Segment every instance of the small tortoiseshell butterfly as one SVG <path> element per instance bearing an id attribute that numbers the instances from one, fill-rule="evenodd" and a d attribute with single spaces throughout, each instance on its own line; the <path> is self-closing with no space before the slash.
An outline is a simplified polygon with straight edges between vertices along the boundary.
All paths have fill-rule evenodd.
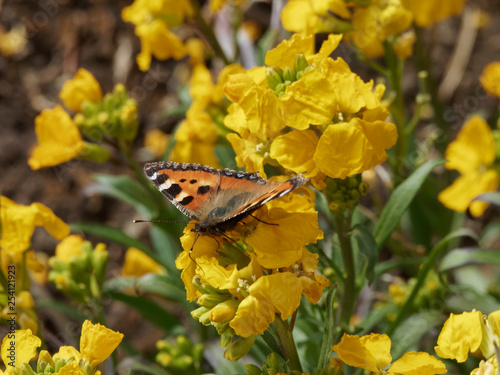
<path id="1" fill-rule="evenodd" d="M 221 235 L 230 230 L 240 221 L 251 214 L 269 201 L 282 196 L 305 184 L 308 180 L 301 175 L 297 175 L 287 181 L 280 183 L 272 183 L 260 177 L 258 173 L 248 173 L 226 169 L 217 169 L 204 165 L 164 161 L 164 162 L 145 163 L 144 170 L 147 177 L 167 199 L 171 202 L 184 214 L 190 218 L 197 221 L 192 231 L 201 234 Z"/>

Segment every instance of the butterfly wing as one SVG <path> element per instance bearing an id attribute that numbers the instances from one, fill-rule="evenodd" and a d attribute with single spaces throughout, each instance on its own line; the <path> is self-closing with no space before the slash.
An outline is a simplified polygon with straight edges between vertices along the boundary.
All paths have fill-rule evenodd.
<path id="1" fill-rule="evenodd" d="M 275 183 L 269 182 L 263 179 L 256 173 L 246 173 L 227 170 L 221 170 L 219 188 L 216 195 L 208 202 L 201 212 L 200 221 L 204 223 L 208 226 L 215 226 L 229 221 L 234 222 L 242 219 L 273 199 L 280 197 L 305 184 L 309 180 L 300 175 L 298 175 L 287 181 L 280 183 Z M 231 175 L 236 172 L 238 175 Z"/>
<path id="2" fill-rule="evenodd" d="M 213 197 L 216 193 L 219 181 L 219 170 L 198 164 L 178 163 L 166 161 L 162 162 L 145 163 L 144 170 L 146 176 L 167 199 L 174 204 L 176 208 L 191 219 L 199 220 L 204 207 Z"/>

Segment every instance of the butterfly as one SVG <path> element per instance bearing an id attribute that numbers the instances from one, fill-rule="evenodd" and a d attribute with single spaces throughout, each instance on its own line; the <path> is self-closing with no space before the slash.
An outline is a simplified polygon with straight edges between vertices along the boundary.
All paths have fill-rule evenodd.
<path id="1" fill-rule="evenodd" d="M 168 200 L 185 215 L 191 219 L 197 221 L 192 231 L 199 234 L 220 235 L 234 228 L 238 222 L 250 215 L 268 202 L 284 195 L 305 184 L 309 180 L 301 175 L 296 175 L 287 181 L 279 183 L 270 182 L 259 176 L 258 172 L 248 173 L 226 169 L 216 169 L 202 164 L 180 163 L 169 161 L 146 163 L 144 167 L 145 175 Z"/>

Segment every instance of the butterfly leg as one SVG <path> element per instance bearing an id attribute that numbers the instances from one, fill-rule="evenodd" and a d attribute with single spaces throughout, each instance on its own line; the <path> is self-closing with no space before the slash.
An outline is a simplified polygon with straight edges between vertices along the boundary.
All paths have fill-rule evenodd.
<path id="1" fill-rule="evenodd" d="M 250 216 L 257 220 L 258 221 L 263 223 L 269 225 L 279 226 L 280 225 L 276 223 L 272 223 L 266 222 L 262 220 L 261 220 L 252 214 L 248 215 Z"/>

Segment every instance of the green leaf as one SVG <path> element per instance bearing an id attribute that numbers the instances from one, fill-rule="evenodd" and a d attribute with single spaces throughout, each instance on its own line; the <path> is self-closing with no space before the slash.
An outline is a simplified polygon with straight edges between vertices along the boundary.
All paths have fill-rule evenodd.
<path id="1" fill-rule="evenodd" d="M 370 285 L 373 280 L 375 275 L 374 269 L 377 262 L 378 257 L 377 244 L 371 232 L 367 230 L 365 226 L 359 225 L 355 225 L 351 232 L 352 236 L 356 239 L 360 254 L 364 257 L 366 262 L 365 264 L 366 270 L 365 275 L 367 280 Z"/>
<path id="2" fill-rule="evenodd" d="M 182 249 L 180 243 L 179 237 L 173 234 L 168 232 L 168 230 L 163 223 L 155 223 L 152 227 L 150 233 L 151 241 L 155 249 L 159 259 L 161 259 L 161 264 L 165 266 L 170 272 L 177 272 L 175 265 L 175 261 L 179 253 Z"/>
<path id="3" fill-rule="evenodd" d="M 159 263 L 158 256 L 146 245 L 142 242 L 134 238 L 129 236 L 119 229 L 101 224 L 85 223 L 75 223 L 70 224 L 71 232 L 82 232 L 95 235 L 102 238 L 121 245 L 125 247 L 134 247 L 142 251 Z"/>
<path id="4" fill-rule="evenodd" d="M 453 269 L 473 264 L 487 264 L 500 266 L 500 253 L 498 250 L 494 250 L 471 248 L 464 248 L 462 249 L 456 249 L 448 253 L 440 262 L 438 270 L 441 272 L 449 271 Z"/>
<path id="5" fill-rule="evenodd" d="M 140 213 L 149 217 L 154 217 L 158 215 L 159 211 L 158 203 L 150 193 L 137 181 L 127 176 L 115 176 L 103 174 L 97 174 L 93 177 L 97 181 L 86 188 L 88 194 L 96 193 L 115 198 L 131 205 Z"/>
<path id="6" fill-rule="evenodd" d="M 331 346 L 335 345 L 334 344 L 335 328 L 335 308 L 334 306 L 336 290 L 337 290 L 336 285 L 333 285 L 329 290 L 326 297 L 326 317 L 324 326 L 323 339 L 322 346 L 321 344 L 320 358 L 318 362 L 318 368 L 326 371 L 328 367 L 332 353 Z"/>
<path id="7" fill-rule="evenodd" d="M 385 333 L 391 336 L 394 331 L 410 313 L 419 291 L 423 286 L 428 273 L 435 265 L 436 261 L 441 254 L 447 250 L 447 244 L 457 238 L 466 236 L 475 239 L 477 235 L 472 231 L 465 228 L 461 228 L 456 231 L 451 233 L 439 242 L 431 251 L 425 262 L 422 266 L 417 276 L 417 280 L 412 289 L 403 306 L 399 310 L 396 318 L 388 328 Z"/>
<path id="8" fill-rule="evenodd" d="M 108 290 L 118 291 L 122 291 L 133 288 L 139 295 L 150 294 L 154 294 L 176 302 L 182 303 L 186 302 L 186 296 L 184 288 L 177 285 L 165 275 L 150 274 L 139 277 L 116 277 L 105 282 L 104 288 Z"/>
<path id="9" fill-rule="evenodd" d="M 105 295 L 115 300 L 123 302 L 136 310 L 147 320 L 167 332 L 180 325 L 179 320 L 174 315 L 167 311 L 151 300 L 140 296 L 133 296 L 110 289 L 106 289 Z"/>
<path id="10" fill-rule="evenodd" d="M 434 159 L 419 167 L 413 174 L 394 190 L 386 206 L 382 212 L 379 220 L 374 229 L 373 234 L 379 249 L 380 249 L 386 240 L 396 227 L 400 221 L 411 202 L 420 188 L 422 184 L 429 174 L 435 167 L 444 163 L 445 159 Z"/>

